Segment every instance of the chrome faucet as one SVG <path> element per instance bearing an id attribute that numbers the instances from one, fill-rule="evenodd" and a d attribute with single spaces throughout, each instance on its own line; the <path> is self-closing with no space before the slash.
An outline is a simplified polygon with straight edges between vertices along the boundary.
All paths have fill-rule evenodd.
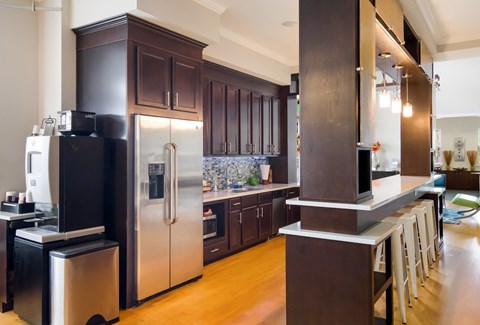
<path id="1" fill-rule="evenodd" d="M 227 189 L 230 189 L 231 185 L 232 185 L 233 181 L 237 180 L 240 174 L 238 166 L 235 163 L 231 163 L 227 165 L 226 170 L 226 181 Z"/>

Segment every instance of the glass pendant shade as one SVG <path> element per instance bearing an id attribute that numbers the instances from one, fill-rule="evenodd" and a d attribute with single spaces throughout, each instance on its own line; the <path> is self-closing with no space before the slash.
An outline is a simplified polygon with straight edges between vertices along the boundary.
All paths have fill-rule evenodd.
<path id="1" fill-rule="evenodd" d="M 413 113 L 413 108 L 411 104 L 407 102 L 403 107 L 403 117 L 412 117 Z"/>
<path id="2" fill-rule="evenodd" d="M 402 105 L 401 100 L 397 95 L 392 101 L 392 105 L 391 109 L 392 113 L 401 113 L 402 111 Z"/>
<path id="3" fill-rule="evenodd" d="M 383 89 L 379 97 L 379 107 L 382 108 L 389 108 L 391 104 L 391 98 L 389 92 L 385 89 Z"/>

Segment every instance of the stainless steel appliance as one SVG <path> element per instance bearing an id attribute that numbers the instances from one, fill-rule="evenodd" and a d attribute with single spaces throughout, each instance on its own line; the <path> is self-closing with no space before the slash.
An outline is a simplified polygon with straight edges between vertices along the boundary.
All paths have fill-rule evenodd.
<path id="1" fill-rule="evenodd" d="M 71 135 L 88 136 L 93 133 L 96 129 L 96 114 L 92 112 L 79 111 L 75 110 L 59 111 L 60 117 L 60 122 L 58 126 L 59 132 L 64 135 Z"/>
<path id="2" fill-rule="evenodd" d="M 216 214 L 205 215 L 204 213 L 203 220 L 203 239 L 211 238 L 217 236 L 217 218 Z"/>
<path id="3" fill-rule="evenodd" d="M 280 190 L 272 192 L 273 216 L 273 233 L 277 235 L 279 228 L 284 227 L 287 223 L 286 197 L 286 190 Z"/>
<path id="4" fill-rule="evenodd" d="M 140 301 L 187 281 L 201 276 L 203 267 L 202 204 L 202 157 L 203 147 L 202 140 L 203 134 L 201 122 L 135 115 L 135 226 L 136 300 Z"/>

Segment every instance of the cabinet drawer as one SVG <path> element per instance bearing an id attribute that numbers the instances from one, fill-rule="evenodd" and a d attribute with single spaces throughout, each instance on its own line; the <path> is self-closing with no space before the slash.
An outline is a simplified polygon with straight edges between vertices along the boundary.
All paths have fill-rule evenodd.
<path id="1" fill-rule="evenodd" d="M 272 203 L 272 192 L 267 192 L 269 193 L 262 193 L 258 195 L 259 200 L 259 204 L 265 204 Z"/>
<path id="2" fill-rule="evenodd" d="M 252 195 L 248 196 L 245 196 L 241 198 L 242 200 L 242 208 L 252 207 L 253 206 L 257 206 L 258 204 L 258 195 Z"/>
<path id="3" fill-rule="evenodd" d="M 204 264 L 208 263 L 209 262 L 222 257 L 228 253 L 228 244 L 227 240 L 226 240 L 210 245 L 204 247 Z"/>
<path id="4" fill-rule="evenodd" d="M 294 198 L 299 197 L 299 188 L 291 188 L 287 189 L 287 198 Z"/>
<path id="5" fill-rule="evenodd" d="M 229 199 L 229 211 L 240 210 L 242 207 L 242 199 L 240 198 Z"/>

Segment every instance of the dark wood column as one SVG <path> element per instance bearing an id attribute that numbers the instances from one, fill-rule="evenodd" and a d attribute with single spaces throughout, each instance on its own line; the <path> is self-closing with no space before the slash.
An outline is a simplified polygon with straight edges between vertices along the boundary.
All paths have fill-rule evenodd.
<path id="1" fill-rule="evenodd" d="M 358 1 L 344 0 L 333 1 L 323 0 L 300 0 L 299 20 L 300 24 L 300 81 L 301 87 L 300 98 L 301 112 L 300 116 L 301 134 L 301 199 L 352 202 L 356 201 L 356 145 L 357 141 L 358 81 L 356 69 L 358 65 Z"/>
<path id="2" fill-rule="evenodd" d="M 422 75 L 418 74 L 409 80 L 409 101 L 413 107 L 413 117 L 401 117 L 401 175 L 416 176 L 429 176 L 431 173 L 431 153 L 430 155 L 432 127 L 431 126 L 431 119 L 432 87 L 429 81 Z M 403 80 L 401 89 L 402 99 L 402 103 L 406 103 L 406 87 L 405 80 Z"/>

